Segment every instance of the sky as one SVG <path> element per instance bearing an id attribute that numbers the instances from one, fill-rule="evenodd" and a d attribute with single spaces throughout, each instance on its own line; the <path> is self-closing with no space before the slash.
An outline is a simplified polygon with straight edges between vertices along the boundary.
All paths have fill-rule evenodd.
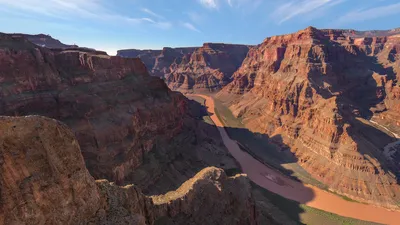
<path id="1" fill-rule="evenodd" d="M 166 47 L 200 46 L 206 42 L 217 42 L 241 44 L 260 44 L 266 37 L 295 32 L 310 26 L 314 26 L 318 28 L 339 28 L 363 30 L 390 29 L 400 27 L 400 0 L 0 0 L 0 32 L 9 33 L 48 34 L 64 43 L 99 49 L 114 55 L 118 49 L 159 49 Z"/>

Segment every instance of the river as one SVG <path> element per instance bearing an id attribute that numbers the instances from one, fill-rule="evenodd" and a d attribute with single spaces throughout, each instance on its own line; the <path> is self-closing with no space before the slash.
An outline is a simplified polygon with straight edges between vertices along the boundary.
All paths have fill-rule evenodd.
<path id="1" fill-rule="evenodd" d="M 253 182 L 266 189 L 282 196 L 308 206 L 329 212 L 343 216 L 362 220 L 385 224 L 400 224 L 400 212 L 387 210 L 376 206 L 347 201 L 340 197 L 311 185 L 304 184 L 294 180 L 276 171 L 260 162 L 247 153 L 241 150 L 236 142 L 229 137 L 225 129 L 223 124 L 215 113 L 215 106 L 214 101 L 211 97 L 203 95 L 193 95 L 206 99 L 205 103 L 211 116 L 210 116 L 217 128 L 225 145 L 231 154 L 240 164 L 243 171 Z"/>

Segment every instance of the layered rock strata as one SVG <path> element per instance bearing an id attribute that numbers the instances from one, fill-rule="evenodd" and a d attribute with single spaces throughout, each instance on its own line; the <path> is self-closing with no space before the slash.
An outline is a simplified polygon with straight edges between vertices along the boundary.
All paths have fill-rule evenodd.
<path id="1" fill-rule="evenodd" d="M 180 48 L 172 48 L 166 47 L 161 50 L 139 50 L 133 49 L 119 50 L 116 55 L 127 58 L 139 58 L 143 61 L 147 68 L 150 74 L 154 76 L 163 77 L 167 74 L 171 72 L 170 67 L 173 63 L 177 63 L 181 62 L 182 58 L 193 53 L 196 49 L 196 47 Z"/>
<path id="2" fill-rule="evenodd" d="M 0 35 L 0 114 L 9 116 L 42 115 L 63 121 L 72 129 L 80 145 L 87 168 L 96 179 L 107 179 L 118 184 L 135 183 L 149 193 L 160 193 L 176 188 L 202 168 L 212 165 L 228 168 L 236 168 L 236 164 L 217 136 L 211 136 L 215 129 L 202 123 L 198 106 L 188 100 L 181 94 L 170 91 L 161 79 L 149 76 L 145 66 L 139 59 L 129 59 L 118 57 L 112 57 L 94 52 L 85 52 L 73 50 L 51 50 L 39 47 L 23 38 L 17 38 L 7 35 Z"/>
<path id="3" fill-rule="evenodd" d="M 153 76 L 164 77 L 166 82 L 171 89 L 183 92 L 203 91 L 210 92 L 217 91 L 229 83 L 232 75 L 240 66 L 251 46 L 241 45 L 237 45 L 217 43 L 205 43 L 202 47 L 196 48 L 164 48 L 161 52 L 156 50 L 122 50 L 118 51 L 118 55 L 125 57 L 138 57 L 142 59 Z"/>
<path id="4" fill-rule="evenodd" d="M 248 128 L 253 131 L 267 134 L 282 144 L 290 147 L 297 157 L 300 164 L 316 178 L 329 185 L 332 190 L 359 200 L 395 208 L 400 200 L 400 189 L 398 184 L 399 164 L 397 153 L 388 158 L 384 153 L 384 148 L 387 144 L 396 141 L 396 137 L 382 127 L 376 127 L 369 120 L 379 117 L 379 123 L 389 125 L 394 131 L 399 129 L 398 93 L 399 64 L 398 50 L 400 40 L 398 36 L 352 38 L 342 30 L 320 30 L 310 27 L 297 33 L 267 38 L 259 47 L 251 49 L 243 63 L 233 76 L 233 80 L 217 96 L 226 102 L 237 117 L 240 117 Z"/>
<path id="5" fill-rule="evenodd" d="M 105 180 L 94 181 L 85 167 L 78 143 L 70 129 L 65 125 L 55 120 L 37 116 L 26 117 L 0 117 L 0 189 L 0 224 L 133 224 L 222 224 L 231 225 L 258 224 L 255 206 L 249 181 L 245 175 L 237 175 L 233 177 L 227 177 L 223 170 L 212 167 L 204 169 L 191 179 L 187 181 L 178 189 L 164 195 L 150 196 L 145 196 L 137 186 L 131 185 L 120 187 Z M 273 219 L 264 216 L 262 224 L 276 224 Z"/>

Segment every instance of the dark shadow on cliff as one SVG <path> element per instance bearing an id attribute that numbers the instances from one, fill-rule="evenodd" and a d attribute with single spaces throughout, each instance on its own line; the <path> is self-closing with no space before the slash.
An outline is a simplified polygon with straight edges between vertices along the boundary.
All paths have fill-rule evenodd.
<path id="1" fill-rule="evenodd" d="M 279 135 L 273 137 L 269 137 L 265 134 L 257 133 L 252 132 L 246 128 L 225 127 L 225 129 L 232 140 L 236 141 L 242 151 L 247 153 L 260 162 L 268 167 L 280 172 L 284 176 L 288 177 L 302 184 L 302 182 L 298 177 L 294 175 L 295 172 L 282 166 L 284 164 L 294 164 L 298 161 L 294 154 L 290 152 L 290 148 L 284 144 L 281 136 Z M 304 209 L 300 207 L 300 203 L 285 198 L 263 188 L 259 186 L 255 183 L 251 181 L 253 188 L 255 197 L 258 204 L 262 205 L 271 203 L 281 211 L 285 213 L 289 218 L 299 223 L 301 220 L 300 216 L 304 211 Z M 221 137 L 214 124 L 204 120 L 204 117 L 211 116 L 211 114 L 207 112 L 207 108 L 193 100 L 191 101 L 193 112 L 197 119 L 201 121 L 201 126 L 204 126 L 206 130 L 209 130 L 212 137 L 218 139 L 219 145 L 223 145 Z M 242 171 L 238 162 L 237 164 L 237 168 L 225 168 L 223 164 L 220 163 L 215 166 L 224 168 L 225 171 L 230 177 Z M 314 194 L 311 189 L 302 185 L 306 193 L 301 203 L 304 204 L 310 201 L 314 198 Z M 264 179 L 268 179 L 267 175 Z M 277 183 L 279 184 L 279 178 Z"/>
<path id="2" fill-rule="evenodd" d="M 396 75 L 392 66 L 385 66 L 378 59 L 375 53 L 371 52 L 376 50 L 366 46 L 364 50 L 355 47 L 351 48 L 352 52 L 344 46 L 335 44 L 331 41 L 324 42 L 326 56 L 331 65 L 327 70 L 325 75 L 321 75 L 321 71 L 311 71 L 309 75 L 309 79 L 313 88 L 325 99 L 336 97 L 336 101 L 339 113 L 343 118 L 343 122 L 351 125 L 347 130 L 350 136 L 357 144 L 357 151 L 363 155 L 367 161 L 369 156 L 378 161 L 384 172 L 394 174 L 397 178 L 397 183 L 400 184 L 400 168 L 386 158 L 383 154 L 383 148 L 388 144 L 396 141 L 396 138 L 392 136 L 389 132 L 386 133 L 376 125 L 370 122 L 373 116 L 387 110 L 384 102 L 386 94 L 383 80 L 396 80 Z M 313 57 L 316 63 L 322 63 L 319 58 Z M 375 173 L 378 174 L 382 172 L 379 168 L 375 168 Z M 328 83 L 331 87 L 324 87 Z"/>

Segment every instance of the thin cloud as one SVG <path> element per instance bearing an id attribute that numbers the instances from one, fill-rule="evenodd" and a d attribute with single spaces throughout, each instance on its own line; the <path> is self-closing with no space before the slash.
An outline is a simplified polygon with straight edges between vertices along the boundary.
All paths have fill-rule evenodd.
<path id="1" fill-rule="evenodd" d="M 141 11 L 146 13 L 150 15 L 159 19 L 164 19 L 164 17 L 154 12 L 149 9 L 145 8 L 142 8 Z"/>
<path id="2" fill-rule="evenodd" d="M 198 24 L 202 24 L 204 23 L 206 19 L 205 15 L 197 13 L 198 12 L 186 12 L 188 13 L 183 13 L 187 15 L 188 15 L 189 18 L 193 23 Z"/>
<path id="3" fill-rule="evenodd" d="M 200 4 L 207 8 L 212 9 L 218 9 L 219 7 L 219 5 L 218 0 L 198 0 Z"/>
<path id="4" fill-rule="evenodd" d="M 154 25 L 157 27 L 161 29 L 167 30 L 168 29 L 172 28 L 173 24 L 172 26 L 172 23 L 168 22 L 158 22 Z"/>
<path id="5" fill-rule="evenodd" d="M 11 11 L 26 13 L 26 12 L 42 16 L 64 20 L 70 20 L 78 18 L 82 18 L 105 22 L 118 24 L 123 23 L 134 25 L 145 23 L 158 23 L 149 18 L 137 18 L 119 14 L 109 10 L 97 0 L 49 0 L 45 3 L 41 0 L 20 0 L 16 1 L 4 0 L 0 0 L 0 7 L 9 9 Z"/>
<path id="6" fill-rule="evenodd" d="M 202 32 L 193 25 L 193 24 L 186 22 L 182 24 L 184 25 L 183 26 L 190 30 L 200 33 Z"/>
<path id="7" fill-rule="evenodd" d="M 320 8 L 323 7 L 327 8 L 328 7 L 332 7 L 345 1 L 343 0 L 293 0 L 289 2 L 279 6 L 271 16 L 271 18 L 277 19 L 278 20 L 278 24 L 281 24 L 296 17 L 314 12 L 315 10 Z"/>
<path id="8" fill-rule="evenodd" d="M 382 6 L 364 10 L 357 10 L 350 12 L 343 16 L 338 19 L 339 24 L 340 23 L 349 23 L 362 21 L 375 19 L 400 14 L 400 3 L 396 3 L 390 5 Z"/>
<path id="9" fill-rule="evenodd" d="M 251 6 L 256 6 L 262 3 L 262 0 L 226 0 L 227 4 L 231 7 L 249 7 L 247 6 L 253 7 Z"/>

